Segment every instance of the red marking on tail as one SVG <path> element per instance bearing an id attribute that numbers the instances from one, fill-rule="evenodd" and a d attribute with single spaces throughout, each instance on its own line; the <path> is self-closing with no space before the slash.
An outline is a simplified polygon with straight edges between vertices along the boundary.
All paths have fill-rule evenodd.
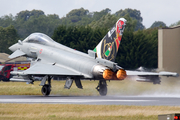
<path id="1" fill-rule="evenodd" d="M 122 25 L 125 23 L 122 21 L 118 21 L 117 26 L 117 30 L 116 28 L 117 33 L 120 33 L 120 29 L 122 29 Z"/>

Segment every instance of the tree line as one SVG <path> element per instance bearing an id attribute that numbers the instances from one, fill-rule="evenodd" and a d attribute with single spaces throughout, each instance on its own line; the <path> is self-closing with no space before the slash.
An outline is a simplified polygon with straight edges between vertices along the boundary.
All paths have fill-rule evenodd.
<path id="1" fill-rule="evenodd" d="M 29 11 L 28 10 L 22 11 L 18 13 L 14 16 L 12 14 L 8 15 L 3 15 L 5 16 L 0 17 L 0 26 L 5 27 L 9 27 L 7 26 L 13 25 L 15 29 L 16 29 L 19 36 L 19 37 L 23 39 L 33 32 L 41 32 L 46 34 L 50 36 L 52 36 L 54 30 L 58 25 L 73 26 L 89 26 L 93 28 L 101 27 L 105 27 L 108 28 L 112 27 L 117 20 L 121 17 L 129 15 L 136 24 L 134 29 L 135 31 L 140 29 L 141 30 L 145 28 L 143 24 L 142 23 L 143 19 L 141 16 L 141 12 L 135 9 L 130 9 L 120 10 L 113 14 L 111 14 L 111 9 L 107 8 L 99 12 L 90 12 L 89 10 L 82 8 L 78 9 L 75 9 L 70 11 L 65 17 L 59 18 L 59 16 L 55 14 L 51 14 L 45 15 L 44 11 L 39 10 L 35 10 Z"/>
<path id="2" fill-rule="evenodd" d="M 157 68 L 157 60 L 158 38 L 158 27 L 166 24 L 160 21 L 156 22 L 151 26 L 153 27 L 146 30 L 142 23 L 143 18 L 141 17 L 141 13 L 137 10 L 127 9 L 118 11 L 114 14 L 110 14 L 111 10 L 107 8 L 99 12 L 90 12 L 82 8 L 79 9 L 76 9 L 69 12 L 66 17 L 60 18 L 57 14 L 50 15 L 46 15 L 42 10 L 23 11 L 19 12 L 16 16 L 6 15 L 0 18 L 0 35 L 0 52 L 12 53 L 8 48 L 9 46 L 17 42 L 18 39 L 23 39 L 33 32 L 41 32 L 46 34 L 53 38 L 56 41 L 67 46 L 72 47 L 72 48 L 86 53 L 89 49 L 93 50 L 100 41 L 120 17 L 124 17 L 128 21 L 126 26 L 120 47 L 117 55 L 116 62 L 124 68 L 129 69 L 135 69 L 141 66 L 149 68 Z"/>

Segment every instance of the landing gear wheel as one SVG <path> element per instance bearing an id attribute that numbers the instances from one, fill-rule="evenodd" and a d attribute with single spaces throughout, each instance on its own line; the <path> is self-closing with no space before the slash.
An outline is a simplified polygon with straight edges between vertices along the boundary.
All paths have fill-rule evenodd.
<path id="1" fill-rule="evenodd" d="M 96 89 L 97 89 L 97 90 L 101 96 L 106 96 L 107 94 L 107 85 L 105 80 L 101 80 L 103 81 L 99 81 L 99 83 Z"/>
<path id="2" fill-rule="evenodd" d="M 107 86 L 101 86 L 99 90 L 99 94 L 102 96 L 106 96 L 107 94 Z"/>
<path id="3" fill-rule="evenodd" d="M 66 80 L 66 82 L 64 86 L 64 88 L 69 89 L 71 88 L 73 81 L 74 80 L 68 77 Z"/>
<path id="4" fill-rule="evenodd" d="M 48 96 L 50 94 L 51 90 L 51 89 L 50 85 L 45 84 L 42 88 L 41 91 L 44 96 Z"/>

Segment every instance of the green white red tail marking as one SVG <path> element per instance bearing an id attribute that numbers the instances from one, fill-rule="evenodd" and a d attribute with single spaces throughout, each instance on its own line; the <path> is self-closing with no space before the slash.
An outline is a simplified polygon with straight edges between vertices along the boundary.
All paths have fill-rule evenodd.
<path id="1" fill-rule="evenodd" d="M 106 35 L 100 42 L 93 51 L 97 53 L 97 57 L 105 59 L 112 61 L 116 61 L 115 60 L 119 47 L 122 37 L 123 33 L 126 23 L 126 19 L 122 18 L 120 18 L 116 23 Z"/>

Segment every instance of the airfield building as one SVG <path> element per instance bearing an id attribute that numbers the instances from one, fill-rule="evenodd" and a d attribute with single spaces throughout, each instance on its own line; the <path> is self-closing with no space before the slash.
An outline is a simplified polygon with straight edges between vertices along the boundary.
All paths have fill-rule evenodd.
<path id="1" fill-rule="evenodd" d="M 174 72 L 176 72 L 180 74 L 180 26 L 175 26 L 177 27 L 169 28 L 163 28 L 158 30 L 158 66 L 159 70 L 169 71 Z"/>

